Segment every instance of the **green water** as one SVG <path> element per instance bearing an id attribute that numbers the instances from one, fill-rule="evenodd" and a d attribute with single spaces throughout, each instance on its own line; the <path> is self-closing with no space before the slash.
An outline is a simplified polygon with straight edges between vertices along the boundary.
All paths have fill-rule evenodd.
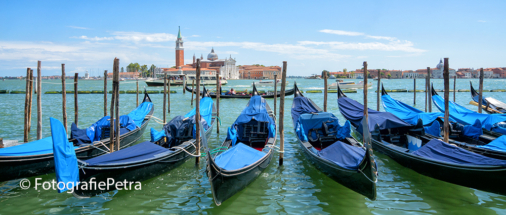
<path id="1" fill-rule="evenodd" d="M 217 208 L 213 201 L 208 180 L 204 173 L 204 162 L 196 167 L 193 159 L 174 169 L 142 183 L 142 191 L 115 191 L 99 196 L 87 199 L 77 199 L 66 193 L 59 194 L 51 190 L 22 190 L 19 186 L 19 180 L 0 182 L 0 214 L 79 214 L 84 213 L 127 214 L 164 213 L 176 214 L 185 213 L 208 214 L 250 214 L 257 213 L 280 214 L 288 213 L 293 214 L 433 214 L 506 214 L 506 196 L 489 193 L 447 183 L 424 176 L 400 165 L 386 156 L 376 152 L 375 156 L 379 168 L 378 197 L 376 201 L 371 201 L 337 183 L 319 171 L 305 159 L 294 135 L 290 112 L 293 97 L 287 97 L 285 107 L 285 154 L 284 165 L 280 167 L 277 162 L 277 153 L 269 166 L 252 184 Z M 23 140 L 23 120 L 24 94 L 0 94 L 0 138 Z M 220 128 L 221 134 L 214 132 L 209 142 L 213 148 L 219 146 L 226 136 L 226 129 L 236 118 L 249 100 L 229 99 L 220 101 L 220 109 L 222 124 Z M 81 128 L 94 122 L 103 116 L 103 94 L 79 94 L 79 123 Z M 43 137 L 50 136 L 49 117 L 62 120 L 62 95 L 42 94 L 43 122 Z M 191 109 L 190 103 L 191 93 L 182 94 L 182 87 L 170 87 L 178 92 L 171 95 L 171 112 L 167 118 L 185 114 Z M 135 107 L 135 94 L 120 94 L 120 114 L 126 114 Z M 384 80 L 386 89 L 413 89 L 413 80 L 401 80 Z M 5 80 L 0 82 L 0 90 L 25 90 L 25 81 Z M 323 89 L 323 80 L 301 80 L 296 80 L 302 90 Z M 103 90 L 103 82 L 79 80 L 79 90 Z M 344 124 L 344 119 L 339 112 L 337 102 L 337 94 L 329 94 L 328 111 L 333 112 Z M 151 96 L 155 106 L 154 116 L 162 118 L 163 97 L 160 93 Z M 468 104 L 470 100 L 470 92 L 456 92 L 456 102 L 474 110 L 478 108 Z M 242 80 L 231 80 L 224 88 L 249 89 L 252 81 Z M 485 80 L 485 89 L 506 89 L 506 80 Z M 391 97 L 413 105 L 413 93 L 390 93 Z M 67 98 L 67 110 L 69 125 L 74 119 L 74 96 L 69 94 Z M 61 90 L 60 81 L 44 80 L 42 91 Z M 36 134 L 36 101 L 34 97 L 30 139 L 34 141 Z M 376 82 L 369 93 L 368 104 L 370 108 L 376 109 Z M 323 108 L 323 93 L 309 93 L 305 94 Z M 415 107 L 424 110 L 425 93 L 417 93 Z M 489 96 L 506 102 L 506 93 L 496 92 L 486 92 L 484 96 Z M 121 82 L 120 90 L 135 90 L 135 82 Z M 459 79 L 456 89 L 469 89 L 469 79 Z M 362 90 L 346 95 L 362 103 Z M 443 89 L 443 80 L 434 80 L 435 89 Z M 148 126 L 160 130 L 163 126 L 152 120 Z M 149 129 L 139 142 L 150 140 Z M 55 178 L 54 174 L 39 176 L 46 180 L 51 180 Z M 423 89 L 423 80 L 418 80 L 417 89 Z M 472 79 L 474 86 L 478 87 L 478 80 Z M 273 106 L 273 99 L 267 99 L 269 105 Z M 73 90 L 73 85 L 69 84 L 66 90 Z M 290 88 L 295 80 L 289 78 Z M 140 82 L 141 89 L 145 83 Z"/>

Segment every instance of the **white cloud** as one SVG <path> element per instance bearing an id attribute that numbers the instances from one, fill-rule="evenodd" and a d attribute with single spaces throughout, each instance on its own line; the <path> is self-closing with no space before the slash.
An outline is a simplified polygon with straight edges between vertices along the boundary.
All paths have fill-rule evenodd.
<path id="1" fill-rule="evenodd" d="M 82 39 L 86 40 L 95 41 L 110 40 L 112 40 L 115 38 L 111 37 L 96 37 L 96 36 L 91 38 L 86 36 L 81 36 L 77 37 L 70 37 L 73 38 Z"/>
<path id="2" fill-rule="evenodd" d="M 200 37 L 200 35 L 192 35 L 189 37 Z"/>
<path id="3" fill-rule="evenodd" d="M 478 20 L 478 22 L 486 23 L 485 22 L 487 21 L 483 20 Z"/>
<path id="4" fill-rule="evenodd" d="M 71 26 L 66 26 L 68 27 L 76 29 L 89 30 L 91 29 L 85 27 Z"/>
<path id="5" fill-rule="evenodd" d="M 394 37 L 380 36 L 375 36 L 367 35 L 366 37 L 374 39 L 382 40 L 380 39 L 385 40 L 394 41 L 398 39 Z"/>
<path id="6" fill-rule="evenodd" d="M 227 54 L 231 54 L 236 55 L 240 53 L 233 51 L 226 51 L 223 53 Z"/>
<path id="7" fill-rule="evenodd" d="M 112 35 L 116 35 L 113 37 L 117 40 L 129 41 L 138 42 L 144 41 L 149 42 L 161 42 L 174 41 L 177 39 L 176 35 L 164 33 L 151 33 L 131 32 L 113 32 Z"/>
<path id="8" fill-rule="evenodd" d="M 329 46 L 331 49 L 348 50 L 369 50 L 392 51 L 416 52 L 425 52 L 426 50 L 419 49 L 412 47 L 415 45 L 409 41 L 394 41 L 387 43 L 374 42 L 366 43 L 358 43 L 336 42 L 327 42 L 305 41 L 299 41 L 298 43 L 301 45 L 314 45 L 318 46 L 325 45 Z"/>
<path id="9" fill-rule="evenodd" d="M 354 32 L 338 30 L 322 29 L 324 30 L 320 30 L 320 32 L 324 33 L 340 35 L 351 36 L 360 36 L 365 34 L 363 33 L 358 32 Z"/>

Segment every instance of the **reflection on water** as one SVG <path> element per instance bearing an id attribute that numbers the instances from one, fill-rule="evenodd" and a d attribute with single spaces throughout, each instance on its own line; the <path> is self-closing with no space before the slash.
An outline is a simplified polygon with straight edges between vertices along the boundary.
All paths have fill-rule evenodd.
<path id="1" fill-rule="evenodd" d="M 123 191 L 114 191 L 95 197 L 84 199 L 78 199 L 67 193 L 59 194 L 55 191 L 37 190 L 32 189 L 22 190 L 19 186 L 19 180 L 0 182 L 0 214 L 34 214 L 127 213 L 161 213 L 178 214 L 182 213 L 203 214 L 250 214 L 254 213 L 271 214 L 404 214 L 408 213 L 425 214 L 439 213 L 446 214 L 506 214 L 506 197 L 499 195 L 458 186 L 424 176 L 404 167 L 382 154 L 374 153 L 379 169 L 379 177 L 377 187 L 378 200 L 372 201 L 337 183 L 316 169 L 305 157 L 294 135 L 290 112 L 293 97 L 287 97 L 285 107 L 285 146 L 284 165 L 280 167 L 278 163 L 278 153 L 274 154 L 271 164 L 254 182 L 218 207 L 214 204 L 203 160 L 197 167 L 194 159 L 189 160 L 177 168 L 142 183 L 142 190 Z M 0 126 L 1 138 L 22 140 L 24 95 L 0 95 Z M 248 101 L 241 99 L 222 99 L 220 109 L 222 124 L 220 128 L 221 134 L 214 132 L 209 142 L 212 147 L 218 147 L 226 136 L 226 128 L 233 123 Z M 81 125 L 90 125 L 103 115 L 103 95 L 84 94 L 79 96 L 79 121 Z M 46 119 L 50 116 L 61 120 L 61 95 L 43 94 L 43 137 L 50 136 L 50 127 Z M 168 118 L 184 114 L 190 110 L 190 93 L 182 94 L 182 87 L 170 87 L 179 92 L 171 95 L 171 111 Z M 126 114 L 135 107 L 135 94 L 120 94 L 120 114 Z M 383 80 L 386 89 L 412 89 L 413 80 Z M 323 89 L 323 80 L 304 80 L 300 79 L 296 82 L 302 90 Z M 232 87 L 238 90 L 250 89 L 251 81 L 241 80 L 230 80 L 222 89 L 227 90 Z M 103 81 L 80 81 L 79 90 L 103 90 Z M 163 95 L 154 93 L 151 97 L 155 105 L 155 117 L 162 118 Z M 336 115 L 344 124 L 344 119 L 339 112 L 335 94 L 329 94 L 328 110 Z M 2 82 L 0 89 L 17 90 L 24 90 L 24 81 L 8 81 Z M 475 111 L 474 106 L 468 104 L 470 100 L 470 92 L 457 93 L 456 102 Z M 413 93 L 391 93 L 391 97 L 413 105 Z M 485 89 L 504 89 L 505 80 L 485 80 Z M 67 111 L 69 123 L 73 121 L 73 95 L 67 95 Z M 323 93 L 305 93 L 316 103 L 323 107 Z M 506 102 L 506 93 L 494 92 L 486 92 L 484 96 L 489 96 Z M 416 93 L 417 108 L 424 110 L 425 94 Z M 121 90 L 131 90 L 135 88 L 135 82 L 120 82 Z M 59 84 L 43 84 L 43 91 L 61 90 Z M 368 107 L 376 108 L 376 94 L 370 90 Z M 458 80 L 457 89 L 469 89 L 468 80 Z M 346 94 L 351 98 L 362 102 L 362 90 L 357 93 Z M 41 176 L 43 182 L 55 179 L 55 174 Z M 435 89 L 442 89 L 443 80 L 434 80 Z M 163 126 L 151 120 L 149 126 L 159 130 Z M 150 140 L 148 130 L 139 142 Z M 424 87 L 422 79 L 417 81 L 418 90 Z M 32 124 L 34 127 L 37 113 L 33 113 Z M 35 139 L 35 126 L 29 137 Z M 294 80 L 289 80 L 289 89 L 293 86 Z M 268 103 L 273 107 L 273 99 L 267 99 Z M 35 183 L 35 177 L 31 177 L 31 183 Z M 472 79 L 476 86 L 479 80 Z M 270 90 L 267 86 L 259 90 Z M 372 89 L 377 89 L 374 82 Z M 60 81 L 43 81 L 55 83 Z"/>

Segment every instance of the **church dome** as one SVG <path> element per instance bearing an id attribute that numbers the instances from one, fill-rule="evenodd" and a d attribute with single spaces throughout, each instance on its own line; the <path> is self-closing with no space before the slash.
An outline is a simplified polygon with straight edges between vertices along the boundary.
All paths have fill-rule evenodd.
<path id="1" fill-rule="evenodd" d="M 214 49 L 213 47 L 211 53 L 208 54 L 207 59 L 211 61 L 217 60 L 218 58 L 218 56 L 215 52 L 214 54 Z"/>
<path id="2" fill-rule="evenodd" d="M 441 69 L 445 66 L 444 65 L 442 61 L 442 58 L 439 63 L 440 64 L 437 64 L 436 68 Z"/>

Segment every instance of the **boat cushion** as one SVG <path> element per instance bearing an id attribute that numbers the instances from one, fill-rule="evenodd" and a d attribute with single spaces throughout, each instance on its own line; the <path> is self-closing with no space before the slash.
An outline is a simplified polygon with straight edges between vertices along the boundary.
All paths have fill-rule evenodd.
<path id="1" fill-rule="evenodd" d="M 502 160 L 491 158 L 478 154 L 469 151 L 449 144 L 442 141 L 438 139 L 433 139 L 419 149 L 413 152 L 412 154 L 422 157 L 450 163 L 468 165 L 476 165 L 497 166 L 501 166 L 506 167 L 506 160 Z"/>
<path id="2" fill-rule="evenodd" d="M 318 152 L 319 156 L 325 159 L 333 162 L 343 168 L 351 170 L 357 170 L 360 164 L 364 158 L 366 151 L 362 148 L 349 145 L 340 141 L 334 143 Z"/>
<path id="3" fill-rule="evenodd" d="M 141 127 L 142 125 L 143 120 L 145 119 L 146 115 L 150 113 L 150 112 L 153 107 L 153 103 L 151 102 L 143 102 L 135 109 L 128 114 L 128 116 L 132 119 L 136 126 Z"/>
<path id="4" fill-rule="evenodd" d="M 265 152 L 256 150 L 240 142 L 234 146 L 226 151 L 222 153 L 215 158 L 215 163 L 221 168 L 229 171 L 239 169 L 250 165 L 261 159 L 261 158 L 267 154 Z"/>
<path id="5" fill-rule="evenodd" d="M 506 152 L 506 135 L 502 135 L 489 143 L 485 145 L 480 145 L 476 146 L 479 148 L 483 148 L 498 151 L 502 151 Z"/>
<path id="6" fill-rule="evenodd" d="M 85 161 L 87 164 L 87 166 L 102 166 L 119 165 L 123 165 L 135 163 L 142 162 L 164 156 L 170 153 L 173 153 L 173 151 L 150 142 L 148 141 L 117 151 L 90 159 Z"/>

